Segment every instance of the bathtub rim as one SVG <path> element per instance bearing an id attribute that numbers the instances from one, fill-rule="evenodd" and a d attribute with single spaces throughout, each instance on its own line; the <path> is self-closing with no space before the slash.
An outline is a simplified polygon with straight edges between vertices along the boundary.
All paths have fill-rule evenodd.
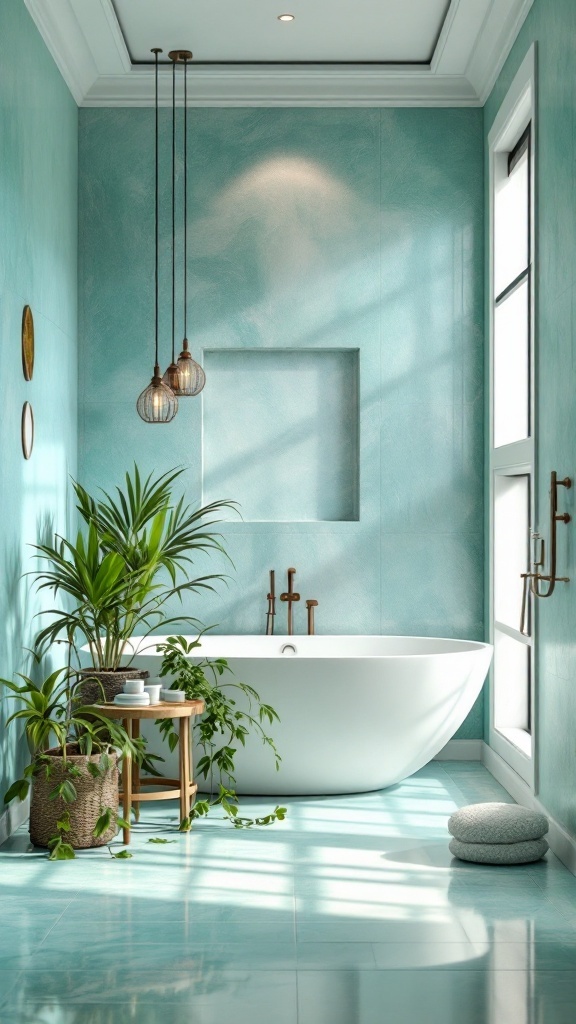
<path id="1" fill-rule="evenodd" d="M 209 641 L 226 640 L 252 640 L 276 642 L 280 646 L 291 644 L 297 645 L 299 641 L 327 640 L 331 637 L 341 642 L 348 640 L 398 640 L 429 641 L 456 646 L 451 649 L 415 652 L 375 653 L 339 653 L 329 652 L 312 654 L 305 652 L 287 656 L 277 649 L 270 651 L 262 650 L 240 651 L 224 654 L 203 652 L 201 645 L 189 658 L 201 660 L 205 658 L 212 659 L 222 657 L 228 660 L 280 660 L 285 661 L 320 660 L 354 661 L 359 660 L 390 660 L 394 659 L 411 660 L 469 654 L 479 654 L 483 651 L 494 652 L 494 645 L 490 642 L 448 637 L 424 636 L 409 634 L 317 634 L 311 638 L 305 634 L 290 635 L 286 634 L 275 634 L 270 637 L 265 634 L 219 634 L 211 633 L 206 635 Z M 188 641 L 198 638 L 189 634 L 172 632 L 163 636 L 157 635 L 130 638 L 127 646 L 140 639 L 149 641 L 145 647 L 128 650 L 123 657 L 163 657 L 157 647 L 171 636 L 181 635 Z"/>

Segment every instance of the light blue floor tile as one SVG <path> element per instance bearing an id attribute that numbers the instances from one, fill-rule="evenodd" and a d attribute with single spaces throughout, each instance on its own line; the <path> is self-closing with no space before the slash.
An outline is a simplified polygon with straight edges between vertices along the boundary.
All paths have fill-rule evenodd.
<path id="1" fill-rule="evenodd" d="M 284 1024 L 296 1024 L 296 974 L 289 971 L 274 972 L 241 970 L 224 970 L 205 961 L 190 972 L 140 973 L 123 969 L 103 974 L 78 972 L 30 973 L 21 977 L 18 997 L 10 1000 L 3 1011 L 6 1024 L 131 1024 L 221 1024 L 232 1019 L 237 1024 L 252 1024 L 256 1021 L 268 1020 Z"/>
<path id="2" fill-rule="evenodd" d="M 386 942 L 409 943 L 419 941 L 442 943 L 447 942 L 465 942 L 469 938 L 459 921 L 439 917 L 435 919 L 418 919 L 414 916 L 411 920 L 399 915 L 384 920 L 367 917 L 346 919 L 342 918 L 316 920 L 297 920 L 297 942 Z"/>
<path id="3" fill-rule="evenodd" d="M 539 972 L 556 971 L 567 971 L 576 972 L 576 934 L 571 937 L 567 932 L 564 939 L 529 942 L 508 942 L 504 941 L 492 942 L 488 947 L 488 969 L 500 971 L 508 970 L 529 972 L 533 976 Z"/>
<path id="4" fill-rule="evenodd" d="M 91 968 L 98 972 L 103 972 L 117 964 L 119 956 L 123 957 L 130 966 L 141 971 L 191 971 L 198 963 L 210 965 L 214 968 L 240 968 L 265 971 L 274 970 L 294 970 L 296 966 L 295 942 L 261 941 L 248 941 L 244 943 L 196 942 L 190 941 L 183 945 L 168 943 L 131 944 L 127 940 L 120 946 L 94 938 L 84 946 L 77 947 L 73 954 L 67 942 L 62 950 L 57 939 L 38 949 L 28 965 L 27 970 L 43 972 L 61 969 L 64 963 L 72 961 L 75 969 L 86 972 Z M 7 970 L 13 962 L 15 968 L 22 970 L 24 957 L 12 960 L 6 958 L 0 966 Z"/>
<path id="5" fill-rule="evenodd" d="M 18 972 L 12 971 L 6 971 L 0 970 L 0 1009 L 11 997 L 18 984 Z M 2 1019 L 2 1015 L 0 1012 L 0 1022 Z"/>
<path id="6" fill-rule="evenodd" d="M 346 970 L 373 970 L 377 967 L 372 943 L 353 942 L 298 942 L 296 948 L 298 970 L 331 970 L 335 971 Z"/>
<path id="7" fill-rule="evenodd" d="M 289 918 L 282 922 L 266 920 L 253 922 L 249 920 L 197 920 L 193 910 L 188 920 L 164 920 L 151 922 L 149 914 L 140 927 L 128 918 L 123 921 L 106 921 L 99 917 L 90 920 L 97 928 L 97 946 L 123 943 L 124 948 L 132 949 L 141 946 L 156 946 L 159 950 L 177 945 L 184 949 L 190 944 L 239 943 L 247 944 L 273 942 L 295 942 L 295 921 Z M 38 946 L 38 952 L 42 953 L 47 949 L 55 949 L 62 952 L 75 951 L 77 947 L 78 925 L 73 925 L 66 913 Z M 91 943 L 91 948 L 95 950 L 96 944 Z"/>
<path id="8" fill-rule="evenodd" d="M 387 942 L 372 944 L 377 968 L 384 970 L 488 970 L 489 945 L 466 941 L 458 942 L 424 942 L 417 941 L 409 943 Z"/>
<path id="9" fill-rule="evenodd" d="M 300 972 L 298 980 L 298 1024 L 382 1024 L 389 1021 L 395 1024 L 511 1024 L 528 1021 L 544 1024 L 573 1024 L 576 995 L 576 972 L 542 972 L 534 978 L 522 971 L 443 970 L 403 971 L 384 970 L 359 972 Z M 533 1016 L 526 1016 L 527 993 L 534 984 Z"/>
<path id="10" fill-rule="evenodd" d="M 287 898 L 285 907 L 268 906 L 248 900 L 233 905 L 224 901 L 220 892 L 214 890 L 207 899 L 204 892 L 200 895 L 195 891 L 188 893 L 186 899 L 169 900 L 144 898 L 136 896 L 103 897 L 91 903 L 90 916 L 95 926 L 105 930 L 124 926 L 132 934 L 141 934 L 150 928 L 152 922 L 155 929 L 182 929 L 203 924 L 215 924 L 224 927 L 235 927 L 239 924 L 261 924 L 273 929 L 279 927 L 284 935 L 287 928 L 293 931 L 294 919 L 294 898 Z M 65 925 L 74 933 L 85 924 L 86 906 L 82 899 L 69 904 L 65 914 Z"/>

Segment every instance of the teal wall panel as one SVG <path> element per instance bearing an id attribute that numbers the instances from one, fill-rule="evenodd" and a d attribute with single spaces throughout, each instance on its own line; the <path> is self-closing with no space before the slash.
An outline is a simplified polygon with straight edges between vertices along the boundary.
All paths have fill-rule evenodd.
<path id="1" fill-rule="evenodd" d="M 574 393 L 576 358 L 576 174 L 576 77 L 574 73 L 574 40 L 576 36 L 576 5 L 570 0 L 536 0 L 485 107 L 485 128 L 487 134 L 513 78 L 531 43 L 537 42 L 537 204 L 536 227 L 537 261 L 536 386 L 538 526 L 548 535 L 548 490 L 551 470 L 556 469 L 560 476 L 576 477 L 576 404 Z M 576 651 L 574 640 L 576 617 L 576 540 L 573 523 L 559 528 L 558 570 L 572 579 L 570 585 L 559 585 L 551 599 L 537 603 L 537 763 L 540 799 L 559 822 L 576 836 L 576 801 L 573 794 L 576 775 Z M 561 495 L 562 507 L 574 515 L 574 490 Z"/>
<path id="2" fill-rule="evenodd" d="M 4 0 L 0 7 L 0 136 L 2 140 L 0 166 L 0 379 L 2 458 L 0 462 L 0 491 L 2 503 L 0 549 L 0 675 L 10 677 L 27 667 L 25 651 L 39 625 L 35 615 L 41 607 L 30 578 L 21 579 L 21 574 L 34 568 L 31 546 L 49 529 L 67 530 L 71 521 L 67 478 L 76 471 L 77 433 L 77 178 L 78 120 L 76 106 L 21 0 Z M 35 323 L 36 357 L 33 381 L 23 381 L 20 344 L 22 308 L 27 303 L 32 307 Z M 7 733 L 0 727 L 0 800 L 25 752 L 17 745 L 15 730 Z M 21 412 L 24 401 L 32 402 L 37 432 L 31 460 L 23 459 L 20 437 Z M 8 712 L 8 702 L 1 702 L 0 715 L 2 724 Z"/>
<path id="3" fill-rule="evenodd" d="M 190 109 L 190 245 L 188 331 L 194 356 L 244 349 L 359 350 L 359 484 L 357 521 L 300 521 L 295 507 L 288 522 L 231 521 L 221 529 L 234 563 L 228 586 L 194 601 L 186 609 L 223 633 L 264 631 L 269 567 L 281 582 L 286 567 L 295 565 L 302 602 L 296 612 L 296 631 L 305 631 L 305 598 L 318 598 L 317 625 L 322 634 L 393 632 L 482 638 L 483 438 L 483 216 L 482 111 L 474 109 Z M 154 428 L 138 420 L 134 401 L 151 376 L 153 356 L 153 111 L 144 109 L 86 109 L 80 111 L 80 402 L 81 478 L 89 488 L 112 486 L 135 459 L 144 471 L 186 465 L 187 497 L 196 504 L 202 497 L 202 406 L 226 420 L 229 406 L 208 376 L 204 397 L 183 400 L 172 424 Z M 161 110 L 161 339 L 163 364 L 170 354 L 170 241 L 169 230 L 170 112 Z M 460 735 L 482 735 L 481 701 Z M 334 460 L 337 431 L 323 452 L 323 472 Z M 178 213 L 177 280 L 180 288 L 182 240 Z M 293 496 L 298 505 L 298 466 L 294 465 Z M 227 426 L 230 457 L 235 458 L 234 435 Z M 182 336 L 181 309 L 177 311 L 177 347 Z M 259 486 L 270 485 L 264 461 Z"/>

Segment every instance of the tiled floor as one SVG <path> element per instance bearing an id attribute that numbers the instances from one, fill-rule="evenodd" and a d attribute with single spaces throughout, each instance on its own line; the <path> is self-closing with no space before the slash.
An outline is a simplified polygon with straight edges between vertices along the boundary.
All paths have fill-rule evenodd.
<path id="1" fill-rule="evenodd" d="M 290 799 L 287 822 L 258 832 L 236 832 L 223 822 L 203 823 L 190 836 L 170 832 L 174 811 L 156 804 L 133 839 L 133 860 L 112 860 L 107 850 L 85 852 L 76 861 L 51 864 L 40 851 L 29 852 L 27 832 L 18 833 L 0 850 L 0 1021 L 4 1024 L 280 1024 L 573 1024 L 576 1019 L 576 880 L 554 857 L 522 868 L 490 868 L 454 862 L 448 851 L 447 817 L 458 806 L 478 800 L 510 799 L 481 766 L 471 763 L 433 763 L 401 785 L 386 791 L 358 796 Z M 244 810 L 272 804 L 268 799 L 244 801 Z M 165 845 L 147 843 L 153 835 L 176 841 Z"/>

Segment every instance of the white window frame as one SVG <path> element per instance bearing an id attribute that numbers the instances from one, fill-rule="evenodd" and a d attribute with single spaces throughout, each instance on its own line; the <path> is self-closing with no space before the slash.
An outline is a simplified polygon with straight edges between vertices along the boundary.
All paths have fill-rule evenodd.
<path id="1" fill-rule="evenodd" d="M 536 456 L 535 435 L 536 427 L 534 392 L 535 370 L 535 274 L 531 274 L 530 309 L 530 438 L 494 449 L 494 314 L 495 306 L 494 283 L 494 202 L 495 186 L 504 161 L 530 122 L 531 126 L 530 167 L 531 193 L 530 197 L 532 230 L 531 255 L 533 267 L 536 261 L 535 197 L 536 107 L 536 47 L 534 43 L 524 59 L 496 116 L 488 137 L 489 183 L 489 257 L 488 280 L 489 306 L 489 600 L 489 624 L 490 642 L 494 643 L 494 479 L 496 474 L 506 475 L 529 474 L 531 481 L 530 506 L 532 525 L 536 522 L 535 494 Z M 489 677 L 489 744 L 536 793 L 538 736 L 537 689 L 535 682 L 534 642 L 536 634 L 536 602 L 531 601 L 531 636 L 526 642 L 531 649 L 530 694 L 532 712 L 531 735 L 520 730 L 500 730 L 495 728 L 494 709 L 494 675 L 492 670 Z M 518 579 L 519 593 L 523 582 Z"/>

